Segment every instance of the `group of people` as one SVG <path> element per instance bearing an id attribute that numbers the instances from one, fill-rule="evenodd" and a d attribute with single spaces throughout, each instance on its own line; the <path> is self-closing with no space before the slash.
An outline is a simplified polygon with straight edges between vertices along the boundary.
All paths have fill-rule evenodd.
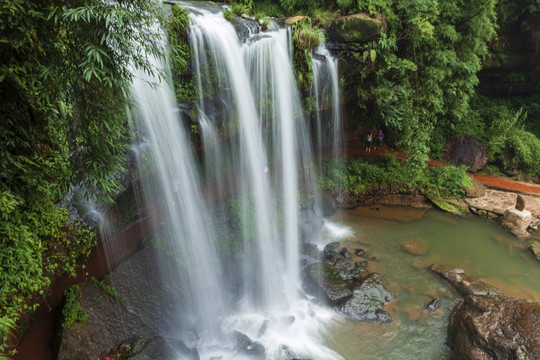
<path id="1" fill-rule="evenodd" d="M 376 136 L 375 145 L 378 149 L 379 148 L 382 146 L 382 142 L 384 135 L 381 129 L 379 129 L 377 134 Z M 373 137 L 371 132 L 370 131 L 367 135 L 366 140 L 366 152 L 370 152 L 372 147 L 372 137 Z"/>

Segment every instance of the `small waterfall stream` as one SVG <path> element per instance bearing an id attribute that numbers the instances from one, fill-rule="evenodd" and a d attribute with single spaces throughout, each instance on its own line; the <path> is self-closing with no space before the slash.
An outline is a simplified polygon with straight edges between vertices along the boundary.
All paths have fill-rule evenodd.
<path id="1" fill-rule="evenodd" d="M 312 131 L 315 141 L 314 150 L 319 166 L 322 162 L 324 155 L 335 158 L 341 155 L 340 152 L 342 137 L 341 111 L 339 95 L 339 84 L 337 59 L 331 56 L 327 48 L 322 44 L 317 50 L 313 59 L 313 81 L 310 91 L 310 98 L 312 99 L 315 109 L 313 116 L 315 121 L 314 128 Z"/>
<path id="2" fill-rule="evenodd" d="M 154 217 L 152 237 L 164 243 L 168 254 L 161 259 L 164 281 L 181 285 L 184 296 L 179 316 L 184 322 L 189 308 L 188 324 L 180 327 L 197 333 L 197 349 L 202 360 L 216 356 L 228 359 L 235 355 L 233 335 L 240 333 L 263 345 L 268 359 L 304 358 L 329 360 L 342 358 L 324 345 L 322 334 L 336 316 L 332 311 L 311 303 L 301 291 L 300 248 L 304 242 L 315 242 L 302 227 L 311 222 L 318 233 L 321 220 L 317 204 L 318 197 L 311 168 L 313 160 L 309 133 L 292 69 L 290 30 L 275 25 L 264 34 L 253 27 L 242 41 L 233 26 L 220 13 L 185 3 L 190 10 L 189 38 L 196 84 L 200 96 L 196 103 L 203 153 L 201 171 L 212 184 L 217 199 L 227 199 L 232 193 L 238 196 L 228 201 L 205 202 L 205 189 L 174 99 L 169 79 L 154 78 L 138 72 L 132 91 L 139 110 L 135 117 L 140 167 L 149 163 L 156 168 L 143 182 L 150 215 Z M 241 241 L 241 249 L 225 256 L 218 242 L 224 235 L 220 223 L 222 213 L 232 213 L 238 218 L 233 241 Z M 328 64 L 336 64 L 326 52 L 325 57 Z M 168 65 L 156 61 L 156 67 L 166 69 Z M 332 102 L 337 99 L 338 91 L 334 89 Z M 335 144 L 338 130 L 332 130 Z"/>

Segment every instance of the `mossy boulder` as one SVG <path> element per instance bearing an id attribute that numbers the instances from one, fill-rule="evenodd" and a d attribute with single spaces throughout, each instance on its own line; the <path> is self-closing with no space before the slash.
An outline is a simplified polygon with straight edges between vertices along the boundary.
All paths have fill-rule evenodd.
<path id="1" fill-rule="evenodd" d="M 385 306 L 391 303 L 397 297 L 385 287 L 385 283 L 380 274 L 372 273 L 364 280 L 358 289 L 354 290 L 353 297 L 337 310 L 350 319 L 357 321 L 391 322 L 392 318 L 389 313 L 385 310 Z"/>
<path id="2" fill-rule="evenodd" d="M 469 211 L 467 205 L 456 200 L 450 200 L 435 196 L 429 194 L 428 199 L 437 207 L 442 210 L 450 213 L 463 215 L 464 214 L 469 214 Z"/>
<path id="3" fill-rule="evenodd" d="M 322 264 L 312 264 L 305 269 L 304 276 L 307 281 L 306 285 L 310 293 L 321 294 L 326 298 L 326 302 L 333 305 L 340 304 L 345 302 L 352 297 L 353 293 L 349 282 L 342 279 L 338 271 L 334 270 L 331 266 Z"/>
<path id="4" fill-rule="evenodd" d="M 379 20 L 369 17 L 365 12 L 353 15 L 337 18 L 329 24 L 326 30 L 328 41 L 333 43 L 354 44 L 363 44 L 377 39 L 385 29 L 384 24 Z"/>

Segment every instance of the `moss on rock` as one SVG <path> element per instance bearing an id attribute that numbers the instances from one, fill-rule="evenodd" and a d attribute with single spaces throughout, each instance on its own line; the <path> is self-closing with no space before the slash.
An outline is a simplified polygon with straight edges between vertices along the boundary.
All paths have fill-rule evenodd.
<path id="1" fill-rule="evenodd" d="M 348 44 L 366 43 L 377 39 L 384 30 L 384 24 L 380 21 L 372 18 L 365 14 L 362 13 L 339 18 L 331 22 L 327 30 L 328 39 L 332 42 L 339 43 L 350 43 Z"/>

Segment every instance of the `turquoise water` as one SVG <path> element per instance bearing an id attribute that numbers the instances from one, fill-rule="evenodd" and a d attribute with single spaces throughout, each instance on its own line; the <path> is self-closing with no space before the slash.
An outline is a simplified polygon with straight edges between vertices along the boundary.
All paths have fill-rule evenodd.
<path id="1" fill-rule="evenodd" d="M 434 263 L 456 265 L 498 287 L 509 295 L 540 301 L 540 263 L 526 250 L 527 240 L 519 240 L 504 232 L 495 221 L 474 217 L 461 217 L 434 210 L 423 211 L 414 209 L 373 207 L 339 212 L 328 221 L 339 226 L 349 227 L 353 234 L 341 243 L 349 249 L 362 248 L 375 259 L 369 261 L 370 270 L 380 273 L 386 281 L 387 287 L 397 295 L 398 299 L 391 310 L 394 321 L 390 324 L 378 325 L 341 320 L 328 335 L 328 345 L 348 360 L 395 359 L 450 359 L 450 351 L 445 344 L 449 314 L 454 302 L 461 298 L 449 285 L 429 270 L 428 266 Z M 401 249 L 402 243 L 410 238 L 420 239 L 428 244 L 427 252 L 420 256 L 410 254 Z M 442 304 L 441 309 L 430 315 L 423 309 L 433 297 L 439 298 Z"/>

